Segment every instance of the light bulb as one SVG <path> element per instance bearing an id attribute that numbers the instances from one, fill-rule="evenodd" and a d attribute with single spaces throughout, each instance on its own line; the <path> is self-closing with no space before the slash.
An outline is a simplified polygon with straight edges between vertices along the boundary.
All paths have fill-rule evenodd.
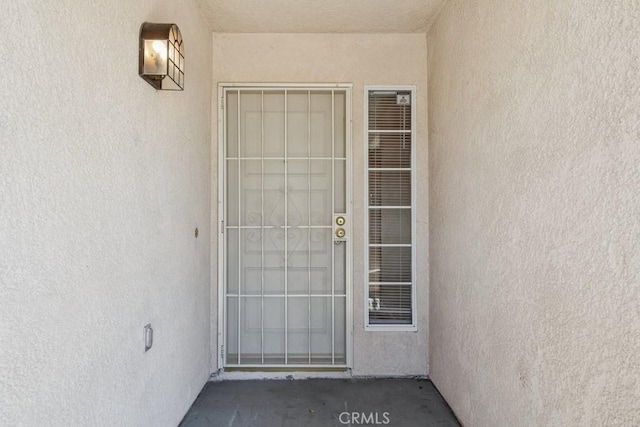
<path id="1" fill-rule="evenodd" d="M 152 46 L 155 52 L 159 54 L 163 59 L 165 59 L 167 54 L 166 47 L 165 43 L 159 40 L 157 40 L 153 42 Z"/>

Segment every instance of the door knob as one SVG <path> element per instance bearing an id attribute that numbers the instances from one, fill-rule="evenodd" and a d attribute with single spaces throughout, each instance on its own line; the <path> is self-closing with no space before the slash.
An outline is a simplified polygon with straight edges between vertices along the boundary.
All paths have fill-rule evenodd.
<path id="1" fill-rule="evenodd" d="M 338 228 L 335 233 L 336 237 L 341 238 L 345 237 L 346 232 L 344 228 Z"/>

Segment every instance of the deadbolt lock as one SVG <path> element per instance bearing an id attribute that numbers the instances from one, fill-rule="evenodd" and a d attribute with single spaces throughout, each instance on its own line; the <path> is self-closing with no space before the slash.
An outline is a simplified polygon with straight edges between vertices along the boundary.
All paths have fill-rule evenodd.
<path id="1" fill-rule="evenodd" d="M 335 221 L 338 226 L 342 226 L 344 225 L 346 221 L 344 217 L 342 216 L 338 216 Z"/>
<path id="2" fill-rule="evenodd" d="M 335 234 L 337 238 L 341 238 L 345 237 L 346 232 L 344 228 L 338 228 L 335 233 Z"/>

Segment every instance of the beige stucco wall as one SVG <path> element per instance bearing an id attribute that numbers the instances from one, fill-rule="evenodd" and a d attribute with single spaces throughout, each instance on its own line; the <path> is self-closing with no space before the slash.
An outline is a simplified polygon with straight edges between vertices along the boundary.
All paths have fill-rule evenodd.
<path id="1" fill-rule="evenodd" d="M 351 240 L 354 250 L 353 283 L 354 355 L 353 372 L 357 375 L 390 375 L 427 374 L 428 293 L 427 160 L 426 93 L 426 39 L 424 34 L 391 34 L 383 35 L 361 34 L 217 34 L 213 38 L 213 79 L 215 87 L 219 82 L 318 83 L 353 83 L 353 210 L 354 224 L 362 224 L 364 216 L 363 113 L 364 84 L 412 84 L 417 86 L 418 141 L 416 170 L 419 175 L 418 220 L 418 332 L 364 332 L 364 228 L 359 226 L 354 227 Z M 212 278 L 218 274 L 215 254 L 217 247 L 217 236 L 213 236 Z M 213 164 L 217 164 L 217 124 L 214 120 Z M 217 177 L 214 173 L 212 186 L 213 200 L 217 199 Z M 218 225 L 217 206 L 213 203 L 213 224 Z M 217 331 L 217 314 L 213 313 L 212 333 Z M 212 364 L 214 370 L 218 368 L 215 353 Z M 217 308 L 217 293 L 211 306 Z M 215 334 L 211 346 L 217 345 Z M 213 111 L 219 107 L 216 100 Z"/>
<path id="2" fill-rule="evenodd" d="M 556 1 L 450 0 L 428 34 L 429 90 L 431 284 L 430 376 L 465 426 L 564 425 L 638 425 L 640 421 L 640 159 L 640 3 L 634 0 L 609 1 L 581 0 Z"/>
<path id="3" fill-rule="evenodd" d="M 0 425 L 121 426 L 177 425 L 209 376 L 209 291 L 211 34 L 193 1 L 175 2 L 163 0 L 136 2 L 122 0 L 87 2 L 63 0 L 4 1 L 0 24 L 4 34 L 0 49 L 0 304 Z M 178 23 L 185 39 L 187 72 L 185 92 L 157 92 L 137 75 L 139 26 L 146 21 Z M 144 354 L 143 326 L 150 322 L 155 330 L 154 348 Z M 195 240 L 194 228 L 198 227 L 201 235 Z"/>

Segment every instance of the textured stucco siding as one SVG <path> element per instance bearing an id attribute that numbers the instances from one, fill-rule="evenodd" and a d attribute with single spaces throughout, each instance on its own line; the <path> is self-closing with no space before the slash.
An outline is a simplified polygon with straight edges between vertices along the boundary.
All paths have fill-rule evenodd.
<path id="1" fill-rule="evenodd" d="M 352 141 L 353 179 L 353 226 L 349 242 L 354 247 L 353 278 L 353 329 L 354 355 L 353 372 L 357 375 L 425 375 L 428 371 L 427 346 L 428 320 L 428 232 L 426 88 L 426 38 L 424 34 L 344 34 L 230 34 L 216 33 L 213 39 L 213 77 L 215 86 L 220 82 L 317 83 L 353 83 Z M 368 332 L 364 330 L 364 207 L 364 155 L 363 133 L 364 87 L 368 85 L 417 85 L 417 152 L 415 170 L 418 175 L 417 223 L 417 272 L 418 332 Z M 217 164 L 217 136 L 213 145 L 213 164 Z M 217 175 L 212 185 L 213 197 L 217 201 Z M 217 318 L 214 314 L 212 332 L 217 330 Z M 217 210 L 213 208 L 213 223 L 217 225 Z M 217 252 L 217 242 L 214 238 L 212 251 Z M 217 135 L 217 123 L 214 123 L 213 135 Z M 212 307 L 217 307 L 217 294 Z M 211 272 L 217 273 L 215 262 Z"/>
<path id="2" fill-rule="evenodd" d="M 196 0 L 206 13 L 214 31 L 220 33 L 385 33 L 389 34 L 402 33 L 424 33 L 445 0 L 403 0 L 400 5 L 388 0 L 280 0 L 276 2 L 260 0 Z"/>
<path id="3" fill-rule="evenodd" d="M 110 425 L 177 425 L 209 375 L 210 213 L 210 154 L 211 34 L 194 1 L 172 2 L 163 0 L 138 2 L 119 0 L 93 2 L 28 0 L 4 2 L 0 23 L 4 36 L 0 48 L 0 295 L 0 425 Z M 145 21 L 177 23 L 185 36 L 187 73 L 184 92 L 158 92 L 137 76 L 139 26 Z M 150 322 L 155 330 L 154 348 L 144 354 L 143 326 Z M 194 228 L 199 227 L 199 238 L 194 238 Z"/>
<path id="4" fill-rule="evenodd" d="M 430 300 L 430 376 L 465 426 L 562 425 L 639 425 L 640 417 L 640 2 L 633 0 L 608 1 L 582 0 L 553 1 L 449 0 L 428 34 L 431 295 Z"/>

